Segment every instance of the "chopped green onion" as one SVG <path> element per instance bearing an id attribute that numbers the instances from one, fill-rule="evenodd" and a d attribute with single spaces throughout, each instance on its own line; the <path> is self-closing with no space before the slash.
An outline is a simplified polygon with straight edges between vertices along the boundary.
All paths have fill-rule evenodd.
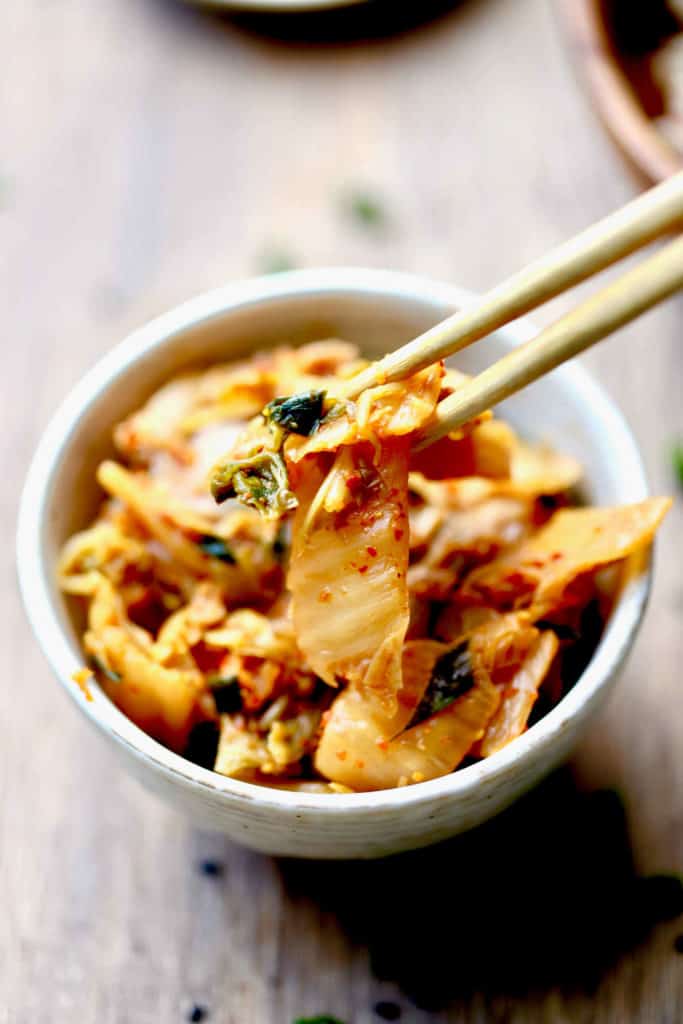
<path id="1" fill-rule="evenodd" d="M 234 496 L 247 505 L 255 508 L 268 518 L 274 518 L 297 506 L 296 498 L 289 488 L 287 469 L 283 458 L 278 452 L 263 452 L 246 459 L 219 463 L 214 469 L 211 481 L 211 490 L 216 503 L 221 503 Z"/>
<path id="2" fill-rule="evenodd" d="M 263 252 L 259 261 L 259 268 L 262 274 L 273 274 L 282 273 L 296 268 L 296 261 L 292 256 L 284 247 L 274 246 Z"/>
<path id="3" fill-rule="evenodd" d="M 677 442 L 672 446 L 671 458 L 673 470 L 678 484 L 681 489 L 683 489 L 683 442 Z"/>
<path id="4" fill-rule="evenodd" d="M 376 229 L 386 224 L 387 218 L 386 211 L 377 197 L 368 192 L 358 190 L 348 193 L 344 200 L 347 213 L 356 223 L 365 228 Z"/>
<path id="5" fill-rule="evenodd" d="M 324 391 L 311 391 L 273 400 L 264 408 L 263 414 L 267 422 L 275 424 L 292 433 L 309 437 L 317 428 L 323 415 Z"/>
<path id="6" fill-rule="evenodd" d="M 236 564 L 236 557 L 231 549 L 224 540 L 219 537 L 212 535 L 202 535 L 197 542 L 198 545 L 205 554 L 228 564 Z"/>
<path id="7" fill-rule="evenodd" d="M 102 661 L 93 655 L 91 662 L 95 670 L 103 674 L 106 678 L 115 683 L 121 682 L 122 676 L 107 666 Z"/>
<path id="8" fill-rule="evenodd" d="M 471 690 L 475 683 L 467 642 L 465 641 L 445 653 L 435 662 L 427 689 L 412 722 L 419 722 L 444 709 Z"/>
<path id="9" fill-rule="evenodd" d="M 293 1024 L 344 1024 L 338 1019 L 328 1015 L 319 1016 L 308 1018 L 299 1018 L 294 1021 Z"/>
<path id="10" fill-rule="evenodd" d="M 224 677 L 218 676 L 212 676 L 207 679 L 207 683 L 213 694 L 217 711 L 221 713 L 233 713 L 242 709 L 242 698 L 238 678 L 235 676 Z"/>

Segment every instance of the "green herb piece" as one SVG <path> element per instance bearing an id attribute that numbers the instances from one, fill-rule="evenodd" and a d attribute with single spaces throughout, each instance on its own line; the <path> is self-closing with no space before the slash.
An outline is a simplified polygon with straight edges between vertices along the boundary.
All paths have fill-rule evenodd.
<path id="1" fill-rule="evenodd" d="M 233 713 L 242 709 L 242 698 L 238 678 L 235 676 L 224 677 L 220 676 L 212 676 L 207 679 L 207 683 L 213 694 L 218 713 Z"/>
<path id="2" fill-rule="evenodd" d="M 345 198 L 345 205 L 348 215 L 359 225 L 365 228 L 377 229 L 385 225 L 387 220 L 386 211 L 376 196 L 370 193 L 358 190 L 349 193 Z"/>
<path id="3" fill-rule="evenodd" d="M 273 246 L 263 252 L 259 261 L 259 267 L 261 272 L 265 274 L 275 274 L 284 272 L 295 269 L 297 264 L 291 254 L 282 247 L 278 246 Z"/>
<path id="4" fill-rule="evenodd" d="M 299 1018 L 294 1021 L 293 1024 L 344 1024 L 339 1019 L 328 1015 L 319 1016 L 308 1018 Z"/>
<path id="5" fill-rule="evenodd" d="M 205 554 L 228 564 L 236 564 L 237 560 L 233 552 L 224 540 L 219 537 L 212 535 L 202 535 L 197 542 L 198 545 Z"/>
<path id="6" fill-rule="evenodd" d="M 286 465 L 282 456 L 276 452 L 262 452 L 250 458 L 218 464 L 214 469 L 211 481 L 211 493 L 218 504 L 232 497 L 239 499 L 242 503 L 255 508 L 267 518 L 275 518 L 296 507 L 297 501 L 290 489 Z"/>
<path id="7" fill-rule="evenodd" d="M 671 458 L 673 470 L 678 484 L 681 489 L 683 489 L 683 442 L 676 442 L 672 449 Z"/>
<path id="8" fill-rule="evenodd" d="M 292 433 L 309 437 L 319 426 L 323 413 L 323 406 L 325 395 L 325 391 L 311 391 L 284 398 L 277 398 L 271 401 L 263 410 L 263 415 L 268 423 L 273 423 Z"/>
<path id="9" fill-rule="evenodd" d="M 465 641 L 438 658 L 433 668 L 427 689 L 414 717 L 413 723 L 421 721 L 444 709 L 471 690 L 475 683 L 467 642 Z"/>
<path id="10" fill-rule="evenodd" d="M 90 660 L 95 671 L 99 672 L 111 681 L 117 683 L 121 682 L 122 676 L 118 673 L 111 669 L 102 662 L 97 657 L 93 656 Z"/>

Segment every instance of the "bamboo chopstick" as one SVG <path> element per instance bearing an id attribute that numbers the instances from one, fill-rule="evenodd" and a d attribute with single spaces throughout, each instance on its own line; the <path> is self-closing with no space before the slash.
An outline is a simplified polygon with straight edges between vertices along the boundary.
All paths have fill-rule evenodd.
<path id="1" fill-rule="evenodd" d="M 434 418 L 415 440 L 415 451 L 424 448 L 466 422 L 592 345 L 683 287 L 683 235 L 649 258 L 542 331 L 535 338 L 513 350 L 437 405 Z"/>
<path id="2" fill-rule="evenodd" d="M 463 309 L 357 375 L 338 389 L 338 397 L 349 399 L 357 397 L 365 388 L 404 378 L 447 356 L 451 355 L 564 291 L 683 224 L 683 172 L 680 172 L 590 227 L 491 290 L 472 306 Z"/>

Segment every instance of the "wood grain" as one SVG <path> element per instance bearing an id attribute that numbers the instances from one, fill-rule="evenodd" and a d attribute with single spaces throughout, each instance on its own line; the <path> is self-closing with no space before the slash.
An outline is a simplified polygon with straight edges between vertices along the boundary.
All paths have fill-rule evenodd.
<path id="1" fill-rule="evenodd" d="M 353 399 L 365 389 L 382 383 L 404 379 L 439 360 L 446 359 L 501 327 L 583 282 L 664 235 L 676 233 L 683 222 L 683 171 L 643 193 L 625 205 L 599 220 L 485 292 L 479 299 L 371 365 L 348 381 L 340 391 L 340 396 Z M 605 303 L 600 295 L 597 299 L 598 309 Z"/>
<path id="2" fill-rule="evenodd" d="M 658 545 L 656 583 L 647 623 L 613 700 L 565 774 L 482 834 L 381 867 L 277 863 L 195 830 L 119 774 L 110 755 L 62 697 L 29 633 L 15 592 L 12 545 L 17 495 L 30 453 L 52 409 L 82 372 L 129 329 L 196 292 L 259 269 L 267 252 L 281 247 L 301 265 L 362 264 L 412 270 L 483 290 L 627 199 L 632 186 L 576 88 L 551 7 L 542 0 L 467 0 L 438 20 L 393 38 L 343 45 L 284 42 L 163 0 L 6 0 L 0 7 L 0 179 L 0 308 L 4 335 L 1 383 L 3 561 L 0 726 L 0 1016 L 2 1024 L 86 1022 L 132 1024 L 184 1021 L 191 1002 L 204 1003 L 219 1024 L 289 1024 L 296 1016 L 333 1013 L 348 1024 L 371 1024 L 377 999 L 398 1000 L 408 1022 L 624 1022 L 672 1024 L 683 1019 L 682 959 L 672 950 L 680 920 L 643 937 L 648 904 L 629 867 L 629 842 L 640 873 L 680 870 L 683 862 L 683 716 L 680 711 L 683 596 L 680 568 L 681 502 L 674 508 Z M 668 446 L 683 430 L 679 301 L 649 314 L 585 358 L 627 414 L 641 444 L 656 493 L 671 491 Z M 343 196 L 355 189 L 379 194 L 388 214 L 382 229 L 363 228 L 344 212 Z M 436 999 L 444 990 L 457 997 L 447 1011 L 417 1010 L 405 991 Z M 614 800 L 585 794 L 607 787 L 619 790 L 626 808 L 630 841 Z M 195 866 L 209 856 L 225 863 L 223 878 L 203 877 Z M 546 324 L 569 306 L 563 298 L 538 316 Z M 573 990 L 577 975 L 591 975 L 589 990 Z"/>

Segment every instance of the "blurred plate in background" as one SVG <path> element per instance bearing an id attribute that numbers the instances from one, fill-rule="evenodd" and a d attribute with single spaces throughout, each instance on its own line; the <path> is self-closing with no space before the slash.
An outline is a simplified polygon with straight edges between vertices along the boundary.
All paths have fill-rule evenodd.
<path id="1" fill-rule="evenodd" d="M 267 13 L 304 12 L 313 12 L 353 6 L 368 0 L 184 0 L 192 5 L 234 12 L 260 12 Z"/>
<path id="2" fill-rule="evenodd" d="M 683 168 L 683 0 L 562 0 L 562 13 L 577 63 L 587 84 L 596 108 L 610 134 L 630 163 L 650 182 L 660 181 Z"/>

